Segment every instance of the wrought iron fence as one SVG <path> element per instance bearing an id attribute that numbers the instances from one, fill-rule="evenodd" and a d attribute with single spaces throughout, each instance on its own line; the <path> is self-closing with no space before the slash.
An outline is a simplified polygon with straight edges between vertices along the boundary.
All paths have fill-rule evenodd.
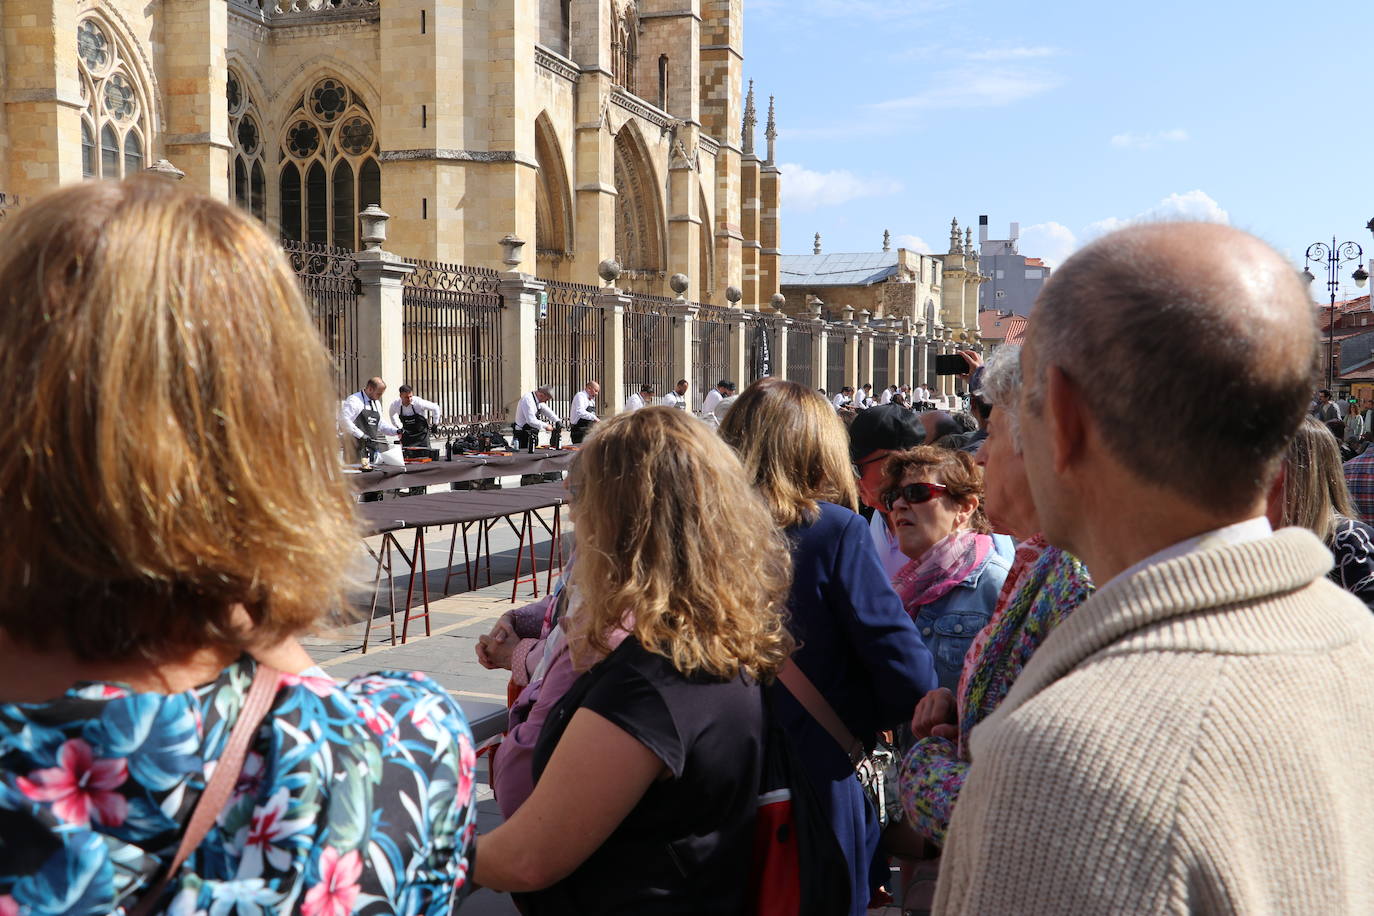
<path id="1" fill-rule="evenodd" d="M 693 325 L 692 356 L 694 392 L 692 398 L 694 402 L 704 398 L 706 393 L 721 379 L 737 381 L 729 376 L 729 351 L 731 320 L 738 310 L 702 305 L 697 312 Z"/>
<path id="2" fill-rule="evenodd" d="M 536 333 L 536 376 L 539 383 L 554 386 L 553 411 L 564 417 L 569 416 L 571 397 L 589 382 L 600 378 L 602 373 L 605 331 L 602 307 L 597 300 L 601 291 L 597 286 L 556 281 L 541 281 L 546 284 L 547 308 L 541 307 L 541 316 Z"/>
<path id="3" fill-rule="evenodd" d="M 827 358 L 826 387 L 828 395 L 832 397 L 839 391 L 842 386 L 849 383 L 845 378 L 845 348 L 846 338 L 837 327 L 831 326 L 827 341 Z"/>
<path id="4" fill-rule="evenodd" d="M 880 337 L 874 340 L 872 378 L 863 380 L 873 383 L 875 395 L 889 385 L 890 362 L 889 341 Z"/>
<path id="5" fill-rule="evenodd" d="M 418 396 L 438 403 L 441 414 L 440 427 L 449 432 L 478 424 L 505 423 L 502 377 L 501 318 L 503 304 L 496 271 L 428 261 L 414 261 L 418 269 L 406 279 L 403 291 L 403 373 Z"/>
<path id="6" fill-rule="evenodd" d="M 624 313 L 624 356 L 623 361 L 624 395 L 627 399 L 645 384 L 651 385 L 657 398 L 672 388 L 677 379 L 672 376 L 671 344 L 674 319 L 671 312 L 677 300 L 656 296 L 632 294 L 630 302 Z"/>
<path id="7" fill-rule="evenodd" d="M 356 264 L 351 250 L 322 244 L 283 240 L 281 244 L 296 274 L 323 340 L 333 358 L 337 393 L 341 399 L 360 387 L 363 380 L 359 378 L 358 316 L 359 283 L 355 271 Z"/>
<path id="8" fill-rule="evenodd" d="M 794 323 L 788 328 L 787 349 L 787 373 L 788 379 L 809 388 L 815 388 L 814 357 L 814 333 L 808 320 L 803 319 Z"/>

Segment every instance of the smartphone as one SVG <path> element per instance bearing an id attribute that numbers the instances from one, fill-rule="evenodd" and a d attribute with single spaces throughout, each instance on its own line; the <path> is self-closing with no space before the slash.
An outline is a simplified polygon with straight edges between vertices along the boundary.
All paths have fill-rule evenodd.
<path id="1" fill-rule="evenodd" d="M 969 366 L 964 357 L 957 354 L 937 354 L 935 358 L 935 375 L 961 375 L 969 373 Z"/>

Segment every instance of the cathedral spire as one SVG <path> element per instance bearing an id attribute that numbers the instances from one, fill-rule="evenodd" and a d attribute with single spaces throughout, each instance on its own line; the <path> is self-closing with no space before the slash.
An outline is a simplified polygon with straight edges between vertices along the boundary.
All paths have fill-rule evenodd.
<path id="1" fill-rule="evenodd" d="M 974 253 L 972 238 L 972 231 L 971 227 L 965 228 L 965 237 L 963 253 L 967 257 L 972 257 Z"/>
<path id="2" fill-rule="evenodd" d="M 771 165 L 775 164 L 775 143 L 777 136 L 775 113 L 775 97 L 770 94 L 765 134 L 767 145 L 767 153 L 766 164 Z"/>
<path id="3" fill-rule="evenodd" d="M 742 142 L 744 155 L 749 156 L 754 155 L 754 132 L 757 121 L 754 96 L 754 82 L 750 79 L 743 117 Z"/>
<path id="4" fill-rule="evenodd" d="M 949 254 L 957 255 L 961 253 L 961 246 L 960 233 L 957 218 L 953 218 L 951 224 Z"/>

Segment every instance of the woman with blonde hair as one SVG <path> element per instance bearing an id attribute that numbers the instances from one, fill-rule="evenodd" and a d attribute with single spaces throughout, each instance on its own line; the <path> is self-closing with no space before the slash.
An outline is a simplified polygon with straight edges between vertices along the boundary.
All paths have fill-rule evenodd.
<path id="1" fill-rule="evenodd" d="M 733 454 L 705 424 L 673 408 L 649 407 L 603 421 L 583 445 L 570 472 L 571 515 L 577 531 L 577 612 L 567 624 L 570 653 L 583 674 L 550 712 L 534 752 L 534 789 L 507 823 L 478 838 L 475 878 L 483 886 L 522 893 L 525 913 L 737 913 L 745 907 L 765 726 L 761 683 L 773 679 L 793 647 L 782 620 L 790 576 L 785 543 Z M 612 650 L 616 630 L 628 635 Z"/>
<path id="2" fill-rule="evenodd" d="M 749 386 L 723 420 L 720 436 L 738 451 L 747 473 L 768 504 L 775 522 L 786 531 L 791 547 L 793 581 L 788 603 L 789 629 L 799 645 L 791 664 L 815 690 L 851 736 L 871 751 L 878 731 L 890 729 L 909 719 L 918 699 L 936 684 L 931 656 L 883 572 L 865 522 L 855 511 L 858 496 L 843 422 L 822 396 L 796 383 L 766 377 Z M 851 914 L 861 916 L 877 888 L 886 881 L 886 859 L 879 854 L 880 822 L 856 777 L 846 746 L 842 746 L 785 684 L 771 688 L 779 720 L 792 737 L 848 861 L 851 875 Z"/>
<path id="3" fill-rule="evenodd" d="M 343 605 L 357 538 L 352 503 L 338 465 L 331 367 L 283 254 L 259 224 L 241 211 L 149 176 L 69 187 L 27 207 L 7 226 L 0 256 L 0 374 L 30 402 L 16 442 L 0 451 L 0 510 L 8 537 L 0 562 L 0 830 L 12 855 L 0 855 L 0 912 L 224 911 L 249 904 L 261 911 L 338 915 L 378 900 L 390 911 L 448 914 L 465 876 L 467 835 L 473 823 L 473 746 L 461 712 L 441 688 L 421 676 L 373 675 L 340 685 L 317 669 L 294 638 Z"/>
<path id="4" fill-rule="evenodd" d="M 1334 556 L 1335 564 L 1329 576 L 1332 581 L 1353 594 L 1374 610 L 1374 528 L 1357 518 L 1344 476 L 1338 440 L 1322 422 L 1308 415 L 1301 423 L 1285 458 L 1281 472 L 1270 491 L 1267 514 L 1273 527 L 1294 526 L 1308 528 L 1324 541 Z"/>

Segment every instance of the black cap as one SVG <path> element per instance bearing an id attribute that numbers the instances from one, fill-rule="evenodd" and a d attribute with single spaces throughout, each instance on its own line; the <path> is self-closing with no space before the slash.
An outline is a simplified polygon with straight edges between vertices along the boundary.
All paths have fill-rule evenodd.
<path id="1" fill-rule="evenodd" d="M 879 449 L 902 450 L 919 445 L 924 441 L 924 430 L 919 420 L 919 414 L 899 404 L 888 404 L 874 407 L 858 413 L 849 426 L 851 459 L 857 462 Z"/>

